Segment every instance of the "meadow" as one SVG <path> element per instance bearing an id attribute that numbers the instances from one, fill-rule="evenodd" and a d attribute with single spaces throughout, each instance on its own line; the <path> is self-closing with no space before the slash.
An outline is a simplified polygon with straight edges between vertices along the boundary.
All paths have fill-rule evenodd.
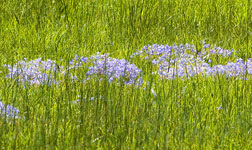
<path id="1" fill-rule="evenodd" d="M 50 0 L 30 1 L 26 0 L 18 1 L 0 0 L 0 149 L 251 149 L 252 145 L 252 18 L 252 2 L 248 0 L 111 0 L 90 0 L 80 1 L 70 0 L 62 1 Z"/>

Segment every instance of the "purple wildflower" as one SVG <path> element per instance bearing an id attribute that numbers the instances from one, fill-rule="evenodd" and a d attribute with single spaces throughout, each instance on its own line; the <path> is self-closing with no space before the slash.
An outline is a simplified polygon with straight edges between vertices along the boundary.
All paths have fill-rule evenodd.
<path id="1" fill-rule="evenodd" d="M 6 116 L 8 118 L 16 118 L 20 117 L 18 116 L 19 114 L 19 110 L 11 105 L 6 105 L 2 103 L 4 102 L 0 101 L 0 117 L 4 118 Z"/>
<path id="2" fill-rule="evenodd" d="M 12 67 L 9 65 L 4 65 L 4 67 L 7 67 L 9 71 L 9 74 L 5 77 L 8 79 L 17 78 L 17 80 L 21 83 L 27 83 L 31 85 L 48 84 L 56 83 L 55 82 L 55 72 L 61 72 L 63 69 L 63 67 L 57 65 L 55 60 L 51 60 L 49 59 L 46 61 L 42 61 L 42 59 L 41 58 L 37 58 L 39 59 L 28 61 L 27 63 L 27 59 L 24 59 L 24 61 L 20 61 Z"/>

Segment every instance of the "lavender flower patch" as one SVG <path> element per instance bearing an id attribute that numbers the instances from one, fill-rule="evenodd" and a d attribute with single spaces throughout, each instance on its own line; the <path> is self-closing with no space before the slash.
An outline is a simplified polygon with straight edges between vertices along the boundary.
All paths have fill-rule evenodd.
<path id="1" fill-rule="evenodd" d="M 235 50 L 225 50 L 217 46 L 211 47 L 206 43 L 200 51 L 196 49 L 194 45 L 175 45 L 171 46 L 167 45 L 158 45 L 154 44 L 143 47 L 142 50 L 136 52 L 131 55 L 131 59 L 137 58 L 138 61 L 151 61 L 152 65 L 157 69 L 152 72 L 152 74 L 158 74 L 161 79 L 173 79 L 177 77 L 182 78 L 189 78 L 196 75 L 207 76 L 214 76 L 218 74 L 224 74 L 228 77 L 236 77 L 244 75 L 247 73 L 252 75 L 252 62 L 250 58 L 245 61 L 240 58 L 237 58 Z M 116 80 L 122 80 L 126 84 L 130 84 L 143 85 L 142 70 L 138 68 L 135 64 L 129 62 L 124 59 L 118 59 L 110 57 L 107 53 L 102 55 L 98 52 L 96 55 L 89 57 L 81 57 L 77 55 L 69 62 L 69 67 L 58 66 L 55 60 L 50 60 L 44 61 L 40 58 L 34 60 L 28 61 L 25 59 L 12 66 L 8 65 L 3 65 L 8 68 L 9 74 L 5 77 L 8 79 L 15 79 L 20 83 L 27 83 L 31 85 L 50 84 L 56 84 L 57 74 L 62 75 L 66 75 L 66 72 L 69 72 L 73 80 L 77 80 L 80 79 L 77 72 L 79 69 L 84 68 L 85 77 L 84 82 L 97 77 L 101 80 L 106 76 L 106 77 L 110 83 Z"/>
<path id="2" fill-rule="evenodd" d="M 8 79 L 17 79 L 19 83 L 27 83 L 31 85 L 49 84 L 50 85 L 56 83 L 55 79 L 58 77 L 54 76 L 58 74 L 61 75 L 68 75 L 65 73 L 69 72 L 72 79 L 77 81 L 79 78 L 77 75 L 76 71 L 80 71 L 79 68 L 89 68 L 85 72 L 86 80 L 97 77 L 97 74 L 101 81 L 105 74 L 108 78 L 109 82 L 122 79 L 125 84 L 134 84 L 141 85 L 143 82 L 141 74 L 142 70 L 137 68 L 136 65 L 130 63 L 124 59 L 117 59 L 110 57 L 106 54 L 100 55 L 98 52 L 97 55 L 89 57 L 83 57 L 85 56 L 80 57 L 76 55 L 74 59 L 71 60 L 65 70 L 63 66 L 57 66 L 56 61 L 48 59 L 47 61 L 42 61 L 41 58 L 34 60 L 29 61 L 25 60 L 19 62 L 12 67 L 9 65 L 3 65 L 8 68 L 9 74 L 5 77 Z"/>
<path id="3" fill-rule="evenodd" d="M 55 73 L 61 72 L 63 69 L 63 67 L 61 66 L 57 66 L 56 61 L 48 59 L 47 61 L 42 61 L 42 59 L 41 58 L 37 58 L 39 59 L 28 61 L 25 58 L 23 61 L 19 61 L 18 63 L 13 66 L 8 65 L 4 65 L 4 67 L 7 67 L 9 72 L 9 74 L 5 77 L 8 79 L 17 79 L 18 82 L 23 84 L 27 82 L 28 84 L 33 85 L 47 84 L 51 84 L 55 83 Z"/>
<path id="4" fill-rule="evenodd" d="M 142 48 L 142 50 L 136 52 L 131 55 L 131 59 L 136 57 L 139 59 L 144 58 L 151 61 L 153 65 L 155 65 L 158 71 L 154 71 L 153 74 L 158 74 L 161 79 L 173 79 L 177 77 L 182 78 L 189 78 L 196 75 L 207 76 L 214 76 L 218 74 L 224 74 L 228 77 L 235 77 L 245 75 L 245 73 L 252 75 L 252 63 L 250 58 L 245 61 L 240 58 L 237 60 L 236 51 L 232 50 L 223 50 L 222 48 L 214 46 L 212 49 L 209 44 L 205 44 L 200 52 L 197 50 L 194 45 L 188 45 L 190 44 L 176 46 L 178 45 L 168 46 L 170 45 L 159 45 L 153 44 L 155 45 L 149 45 Z M 219 60 L 223 60 L 220 65 L 216 59 L 217 57 Z M 235 58 L 237 61 L 232 62 Z M 229 61 L 226 64 L 225 61 Z M 214 62 L 211 60 L 215 60 Z"/>
<path id="5" fill-rule="evenodd" d="M 103 75 L 106 75 L 110 83 L 111 81 L 123 79 L 124 83 L 127 84 L 134 84 L 141 85 L 143 82 L 142 75 L 141 77 L 142 70 L 138 69 L 136 65 L 130 63 L 124 59 L 118 59 L 110 57 L 106 54 L 100 55 L 98 52 L 97 54 L 88 58 L 84 57 L 80 57 L 76 55 L 74 59 L 70 61 L 70 65 L 72 65 L 67 69 L 75 69 L 80 67 L 84 67 L 84 65 L 88 66 L 88 70 L 86 73 L 86 80 L 88 80 L 92 78 L 98 76 L 96 75 L 100 76 L 100 80 L 104 79 L 103 78 Z M 72 76 L 77 79 L 76 75 Z"/>
<path id="6" fill-rule="evenodd" d="M 5 118 L 6 115 L 6 118 L 16 118 L 20 117 L 18 116 L 19 114 L 19 110 L 11 105 L 6 105 L 2 103 L 4 102 L 0 101 L 0 117 Z"/>

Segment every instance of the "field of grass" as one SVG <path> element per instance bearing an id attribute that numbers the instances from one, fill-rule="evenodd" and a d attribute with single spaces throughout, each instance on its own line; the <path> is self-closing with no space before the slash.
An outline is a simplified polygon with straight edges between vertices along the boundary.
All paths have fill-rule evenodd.
<path id="1" fill-rule="evenodd" d="M 252 149 L 252 61 L 252 0 L 90 0 L 80 1 L 70 0 L 66 1 L 48 0 L 32 1 L 24 0 L 18 1 L 0 0 L 0 149 L 175 149 Z M 182 72 L 176 72 L 185 61 L 188 68 Z M 229 51 L 214 53 L 213 50 L 221 49 Z M 163 55 L 164 60 L 156 63 Z M 208 75 L 206 67 L 212 71 Z M 221 65 L 225 66 L 221 74 Z M 40 71 L 45 65 L 47 69 Z M 42 73 L 38 80 L 35 78 Z M 110 69 L 118 71 L 113 73 Z M 193 57 L 189 62 L 189 56 Z M 190 70 L 189 64 L 194 70 Z M 149 52 L 155 50 L 153 54 Z"/>

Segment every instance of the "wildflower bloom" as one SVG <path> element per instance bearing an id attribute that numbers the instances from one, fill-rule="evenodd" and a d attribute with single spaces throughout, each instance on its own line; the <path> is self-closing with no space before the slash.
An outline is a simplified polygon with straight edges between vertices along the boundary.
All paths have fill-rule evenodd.
<path id="1" fill-rule="evenodd" d="M 39 58 L 35 60 L 27 61 L 27 59 L 25 59 L 22 61 L 20 61 L 12 67 L 9 65 L 4 65 L 4 67 L 7 67 L 9 71 L 9 73 L 6 77 L 7 79 L 11 79 L 13 78 L 17 79 L 20 83 L 26 83 L 26 82 L 31 85 L 49 84 L 54 83 L 55 83 L 55 72 L 59 72 L 62 71 L 63 67 L 57 65 L 55 60 L 52 60 L 48 59 L 47 61 L 43 61 L 41 60 L 43 59 Z"/>
<path id="2" fill-rule="evenodd" d="M 218 110 L 222 110 L 223 109 L 221 105 L 218 105 L 220 106 L 216 109 Z"/>
<path id="3" fill-rule="evenodd" d="M 123 79 L 126 85 L 127 84 L 142 84 L 142 79 L 141 74 L 142 70 L 137 68 L 136 65 L 130 63 L 124 59 L 118 59 L 110 57 L 106 54 L 100 55 L 98 52 L 97 54 L 88 58 L 85 58 L 85 62 L 84 64 L 82 60 L 75 62 L 75 65 L 70 68 L 74 68 L 79 67 L 83 65 L 88 66 L 88 70 L 86 73 L 87 78 L 89 78 L 89 79 L 98 75 L 106 75 L 108 78 L 109 82 L 111 82 L 117 79 Z M 91 64 L 87 65 L 87 59 L 88 61 L 89 59 Z M 104 76 L 101 76 L 101 81 L 103 77 Z M 82 65 L 78 65 L 81 64 L 83 64 Z M 79 56 L 74 56 L 77 57 Z"/>
<path id="4" fill-rule="evenodd" d="M 6 105 L 2 103 L 4 102 L 0 101 L 0 117 L 5 118 L 5 116 L 8 118 L 17 118 L 19 113 L 19 110 L 11 105 Z"/>
<path id="5" fill-rule="evenodd" d="M 228 77 L 237 77 L 247 74 L 252 75 L 252 64 L 251 59 L 245 60 L 237 58 L 236 51 L 223 49 L 216 46 L 212 47 L 208 44 L 204 44 L 201 50 L 197 50 L 195 46 L 187 44 L 177 46 L 176 44 L 172 45 L 158 45 L 156 44 L 145 46 L 140 50 L 135 52 L 130 56 L 131 60 L 135 57 L 137 57 L 146 62 L 151 62 L 154 69 L 152 73 L 158 75 L 161 79 L 190 78 L 196 75 L 205 76 L 225 75 Z M 87 57 L 75 55 L 73 59 L 69 63 L 64 70 L 64 66 L 58 66 L 55 60 L 49 60 L 44 61 L 40 58 L 34 60 L 28 61 L 25 59 L 12 66 L 8 65 L 3 65 L 9 70 L 9 74 L 5 77 L 8 79 L 16 79 L 20 83 L 27 83 L 31 85 L 50 84 L 48 85 L 59 83 L 55 81 L 57 78 L 57 74 L 63 75 L 67 72 L 70 73 L 70 77 L 73 81 L 80 79 L 76 72 L 80 68 L 84 68 L 85 77 L 84 82 L 98 76 L 100 81 L 106 76 L 109 82 L 116 80 L 123 80 L 125 84 L 136 84 L 140 85 L 143 83 L 142 74 L 142 70 L 138 68 L 135 64 L 129 62 L 124 59 L 118 59 L 110 57 L 107 53 L 102 55 L 98 52 L 97 54 L 90 57 Z M 223 59 L 227 63 L 219 63 L 218 61 Z M 232 61 L 232 59 L 236 59 L 236 61 Z"/>
<path id="6" fill-rule="evenodd" d="M 72 80 L 78 80 L 78 75 L 74 74 L 72 70 L 77 70 L 82 67 L 87 67 L 88 69 L 86 73 L 86 80 L 90 79 L 96 75 L 107 75 L 109 82 L 111 82 L 116 79 L 123 79 L 125 82 L 125 84 L 137 84 L 139 85 L 143 83 L 141 75 L 142 70 L 137 68 L 136 65 L 130 63 L 124 59 L 117 59 L 110 57 L 106 54 L 100 55 L 98 52 L 97 54 L 88 58 L 83 56 L 81 57 L 77 55 L 69 62 L 69 66 L 66 67 L 66 70 L 63 69 L 63 66 L 58 66 L 55 60 L 50 60 L 44 61 L 40 58 L 34 60 L 28 61 L 25 59 L 19 62 L 13 66 L 7 65 L 3 66 L 9 69 L 9 74 L 5 77 L 8 79 L 13 79 L 13 78 L 17 79 L 19 83 L 27 83 L 31 85 L 52 84 L 56 83 L 55 78 L 57 73 L 63 75 L 69 70 Z"/>
<path id="7" fill-rule="evenodd" d="M 237 59 L 235 63 L 230 61 L 225 64 L 219 64 L 214 61 L 216 58 L 225 60 L 233 58 L 237 58 L 236 51 L 232 50 L 226 50 L 216 46 L 212 47 L 208 44 L 204 44 L 202 49 L 200 51 L 196 49 L 194 45 L 185 44 L 185 46 L 181 44 L 178 46 L 175 44 L 171 46 L 167 45 L 160 45 L 154 44 L 152 45 L 145 46 L 139 51 L 137 51 L 131 55 L 131 60 L 135 57 L 142 57 L 144 58 L 148 56 L 154 66 L 157 66 L 158 70 L 158 74 L 161 79 L 173 79 L 177 77 L 180 78 L 189 78 L 196 75 L 207 76 L 214 76 L 218 74 L 222 74 L 228 77 L 235 77 L 244 75 L 245 73 L 252 74 L 252 65 L 251 58 L 246 61 L 241 59 Z"/>

